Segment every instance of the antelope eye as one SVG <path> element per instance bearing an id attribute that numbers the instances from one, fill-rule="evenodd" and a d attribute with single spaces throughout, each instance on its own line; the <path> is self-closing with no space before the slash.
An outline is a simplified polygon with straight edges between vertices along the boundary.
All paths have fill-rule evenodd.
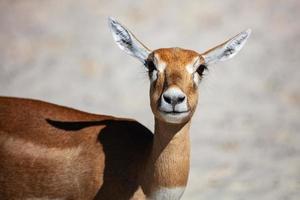
<path id="1" fill-rule="evenodd" d="M 202 64 L 197 68 L 196 72 L 201 76 L 203 76 L 203 73 L 206 69 L 207 71 L 207 66 L 203 64 Z"/>
<path id="2" fill-rule="evenodd" d="M 147 67 L 149 72 L 154 72 L 152 71 L 156 70 L 156 67 L 152 60 L 147 60 L 146 63 L 146 67 Z"/>

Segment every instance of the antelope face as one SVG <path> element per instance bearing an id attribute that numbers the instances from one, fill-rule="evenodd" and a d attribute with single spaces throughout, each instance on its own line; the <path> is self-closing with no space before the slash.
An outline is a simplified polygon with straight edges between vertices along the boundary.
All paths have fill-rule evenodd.
<path id="1" fill-rule="evenodd" d="M 171 123 L 181 123 L 189 120 L 194 112 L 197 104 L 198 94 L 197 88 L 206 65 L 203 65 L 204 60 L 201 55 L 193 51 L 176 48 L 165 48 L 156 50 L 150 53 L 146 61 L 146 67 L 148 68 L 149 78 L 151 83 L 150 90 L 150 101 L 152 110 L 156 118 Z"/>
<path id="2" fill-rule="evenodd" d="M 139 59 L 145 66 L 148 71 L 150 82 L 150 96 L 151 108 L 156 118 L 169 123 L 183 123 L 190 120 L 196 108 L 198 97 L 198 85 L 202 77 L 204 71 L 208 65 L 231 58 L 238 53 L 246 42 L 251 32 L 250 29 L 242 32 L 234 37 L 223 43 L 201 54 L 191 50 L 187 50 L 179 48 L 163 48 L 152 51 L 140 42 L 131 32 L 118 22 L 110 17 L 109 20 L 109 24 L 114 39 L 118 46 L 127 53 Z"/>

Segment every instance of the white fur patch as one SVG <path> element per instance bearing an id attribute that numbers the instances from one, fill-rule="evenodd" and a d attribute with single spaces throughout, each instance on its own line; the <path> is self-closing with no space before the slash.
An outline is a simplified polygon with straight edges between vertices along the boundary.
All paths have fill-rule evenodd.
<path id="1" fill-rule="evenodd" d="M 148 199 L 151 200 L 179 200 L 183 194 L 185 189 L 185 187 L 179 187 L 169 188 L 161 187 L 161 188 L 157 190 L 151 194 L 150 198 L 146 198 Z"/>
<path id="2" fill-rule="evenodd" d="M 195 57 L 190 63 L 186 65 L 186 71 L 187 69 L 188 73 L 193 74 L 197 69 L 197 68 L 200 64 L 200 59 L 199 57 Z"/>
<path id="3" fill-rule="evenodd" d="M 156 67 L 159 72 L 164 72 L 165 69 L 167 65 L 165 62 L 160 59 L 159 55 L 155 54 L 154 57 L 154 63 Z"/>
<path id="4" fill-rule="evenodd" d="M 201 79 L 198 73 L 194 73 L 193 75 L 193 79 L 196 85 L 199 85 Z"/>
<path id="5" fill-rule="evenodd" d="M 167 66 L 165 62 L 160 59 L 159 55 L 154 55 L 154 61 L 153 61 L 156 68 L 157 69 L 153 71 L 150 78 L 150 82 L 153 83 L 158 77 L 158 73 L 163 73 L 166 67 Z"/>
<path id="6" fill-rule="evenodd" d="M 150 80 L 151 84 L 152 83 L 158 78 L 158 71 L 156 70 L 154 70 L 151 75 Z"/>
<path id="7" fill-rule="evenodd" d="M 161 112 L 160 114 L 166 122 L 171 123 L 177 124 L 178 123 L 182 123 L 187 117 L 190 113 L 191 112 L 186 112 L 178 114 L 173 114 L 165 113 Z"/>

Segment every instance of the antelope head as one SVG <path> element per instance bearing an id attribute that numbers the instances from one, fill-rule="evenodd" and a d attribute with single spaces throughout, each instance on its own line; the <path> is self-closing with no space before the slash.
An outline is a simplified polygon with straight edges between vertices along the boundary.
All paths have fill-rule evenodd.
<path id="1" fill-rule="evenodd" d="M 125 27 L 113 18 L 109 18 L 109 24 L 114 40 L 121 49 L 130 55 L 135 57 L 143 63 L 148 72 L 150 83 L 150 99 L 152 112 L 157 119 L 165 122 L 178 124 L 186 122 L 191 118 L 196 108 L 198 100 L 198 86 L 208 65 L 229 59 L 235 56 L 242 48 L 250 35 L 251 31 L 250 29 L 242 32 L 223 43 L 203 53 L 198 53 L 194 51 L 180 48 L 162 48 L 152 51 L 143 44 Z"/>

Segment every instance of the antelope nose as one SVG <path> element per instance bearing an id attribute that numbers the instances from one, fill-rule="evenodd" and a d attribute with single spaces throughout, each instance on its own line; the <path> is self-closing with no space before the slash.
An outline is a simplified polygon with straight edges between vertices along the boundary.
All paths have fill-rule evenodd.
<path id="1" fill-rule="evenodd" d="M 164 101 L 168 104 L 172 105 L 173 106 L 174 106 L 181 103 L 186 99 L 186 95 L 178 88 L 170 88 L 164 92 L 162 96 L 163 100 Z"/>

